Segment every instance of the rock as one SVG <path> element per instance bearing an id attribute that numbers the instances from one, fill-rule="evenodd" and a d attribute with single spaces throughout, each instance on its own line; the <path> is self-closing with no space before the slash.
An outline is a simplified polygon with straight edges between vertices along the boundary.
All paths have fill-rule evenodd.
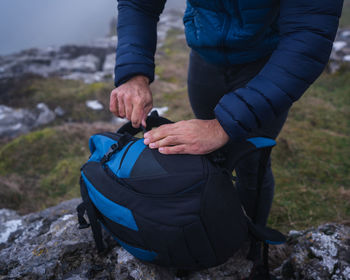
<path id="1" fill-rule="evenodd" d="M 8 239 L 9 235 L 13 232 L 17 230 L 17 228 L 21 225 L 21 221 L 20 217 L 15 211 L 6 209 L 0 209 L 0 244 L 5 243 Z"/>
<path id="2" fill-rule="evenodd" d="M 92 73 L 88 73 L 76 72 L 65 75 L 62 76 L 63 79 L 76 80 L 80 80 L 88 84 L 104 81 L 105 74 L 104 73 L 99 71 L 99 72 Z"/>
<path id="3" fill-rule="evenodd" d="M 160 47 L 162 46 L 165 39 L 168 31 L 172 29 L 178 29 L 182 30 L 184 29 L 183 22 L 183 14 L 181 11 L 175 10 L 170 10 L 166 13 L 162 14 L 158 23 L 157 33 L 158 35 L 158 41 L 157 46 Z"/>
<path id="4" fill-rule="evenodd" d="M 103 105 L 97 100 L 87 100 L 86 102 L 86 106 L 91 109 L 94 110 L 101 110 L 103 109 Z"/>
<path id="5" fill-rule="evenodd" d="M 0 279 L 130 279 L 139 280 L 143 279 L 158 280 L 229 280 L 241 279 L 248 276 L 253 264 L 245 258 L 246 251 L 242 249 L 224 264 L 213 268 L 191 273 L 186 277 L 177 277 L 174 270 L 144 263 L 137 260 L 121 247 L 104 231 L 104 239 L 108 246 L 108 251 L 98 254 L 95 247 L 90 228 L 78 230 L 75 207 L 80 203 L 80 199 L 74 199 L 62 203 L 56 206 L 37 213 L 20 216 L 14 211 L 5 209 L 0 210 Z M 278 279 L 320 279 L 345 280 L 350 278 L 350 227 L 338 224 L 326 224 L 314 229 L 310 229 L 302 231 L 290 231 L 285 249 L 279 251 L 280 255 L 275 256 L 282 264 L 273 272 Z M 273 249 L 270 255 L 274 253 L 279 250 Z"/>
<path id="6" fill-rule="evenodd" d="M 56 116 L 54 112 L 49 109 L 47 105 L 43 103 L 39 103 L 36 107 L 39 112 L 39 114 L 33 126 L 35 127 L 47 124 L 51 122 L 55 119 Z"/>
<path id="7" fill-rule="evenodd" d="M 28 74 L 35 74 L 43 77 L 58 76 L 64 79 L 81 80 L 87 83 L 91 83 L 103 81 L 109 81 L 113 78 L 115 61 L 115 51 L 117 44 L 117 36 L 109 36 L 111 37 L 99 38 L 86 45 L 67 45 L 59 47 L 52 47 L 41 49 L 31 49 L 5 56 L 0 56 L 0 81 L 12 78 L 18 78 Z M 160 45 L 165 38 L 168 31 L 173 28 L 183 29 L 182 17 L 182 13 L 178 11 L 170 10 L 161 15 L 158 31 L 158 42 Z"/>
<path id="8" fill-rule="evenodd" d="M 347 62 L 350 62 L 350 55 L 347 55 L 343 57 L 343 60 Z"/>
<path id="9" fill-rule="evenodd" d="M 350 226 L 335 224 L 326 224 L 320 226 L 316 229 L 311 229 L 297 232 L 295 231 L 289 234 L 288 244 L 292 249 L 289 258 L 285 260 L 281 266 L 275 270 L 275 274 L 281 279 L 330 279 L 335 280 L 350 279 Z"/>
<path id="10" fill-rule="evenodd" d="M 108 73 L 112 76 L 114 73 L 115 63 L 116 59 L 116 55 L 115 53 L 111 53 L 106 56 L 103 66 L 103 72 L 107 74 Z"/>
<path id="11" fill-rule="evenodd" d="M 80 199 L 74 199 L 37 213 L 30 214 L 20 217 L 13 211 L 7 210 L 0 210 L 0 236 L 2 237 L 0 245 L 0 279 L 99 279 L 170 280 L 191 279 L 196 280 L 213 279 L 217 280 L 232 279 L 240 279 L 247 276 L 253 264 L 246 260 L 243 253 L 239 252 L 226 263 L 218 267 L 193 273 L 186 278 L 177 278 L 174 270 L 163 268 L 153 265 L 143 263 L 137 260 L 117 244 L 108 234 L 104 233 L 105 239 L 109 248 L 108 252 L 98 254 L 95 247 L 90 228 L 81 230 L 78 229 L 75 208 L 80 203 Z"/>
<path id="12" fill-rule="evenodd" d="M 347 46 L 347 43 L 343 41 L 335 41 L 333 44 L 333 50 L 336 52 L 340 51 L 340 50 L 346 46 Z"/>
<path id="13" fill-rule="evenodd" d="M 35 110 L 21 109 L 15 109 L 4 105 L 0 105 L 0 138 L 5 137 L 12 138 L 25 133 L 29 132 L 32 128 L 47 124 L 51 122 L 55 119 L 55 113 L 48 108 L 46 104 L 42 103 L 38 103 Z"/>
<path id="14" fill-rule="evenodd" d="M 28 110 L 24 109 L 15 109 L 8 107 L 4 105 L 0 105 L 0 137 L 7 137 L 11 138 L 21 134 L 29 132 L 35 123 L 36 117 L 33 113 Z"/>
<path id="15" fill-rule="evenodd" d="M 60 117 L 64 116 L 65 112 L 62 107 L 59 106 L 54 109 L 54 113 L 59 117 Z"/>
<path id="16" fill-rule="evenodd" d="M 62 73 L 70 73 L 74 72 L 89 73 L 94 73 L 98 71 L 100 69 L 98 69 L 100 62 L 99 58 L 91 54 L 87 54 L 89 55 L 83 55 L 78 57 L 74 59 L 64 59 L 58 60 L 56 61 L 56 65 L 52 65 L 55 69 L 55 71 Z"/>

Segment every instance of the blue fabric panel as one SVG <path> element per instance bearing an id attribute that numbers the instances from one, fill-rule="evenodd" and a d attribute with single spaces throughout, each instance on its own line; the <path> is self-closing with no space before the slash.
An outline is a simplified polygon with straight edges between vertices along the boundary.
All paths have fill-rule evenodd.
<path id="1" fill-rule="evenodd" d="M 82 171 L 81 173 L 82 177 L 87 187 L 89 196 L 92 201 L 99 211 L 105 216 L 111 220 L 128 228 L 133 230 L 138 231 L 137 225 L 132 213 L 131 210 L 116 203 L 110 200 L 104 196 L 98 191 L 94 187 L 86 177 Z"/>
<path id="2" fill-rule="evenodd" d="M 122 241 L 115 236 L 113 235 L 114 238 L 124 249 L 137 258 L 141 260 L 148 261 L 152 261 L 156 258 L 157 254 L 157 253 L 132 246 Z"/>
<path id="3" fill-rule="evenodd" d="M 125 152 L 128 148 L 133 142 L 129 142 L 128 144 L 124 146 L 121 150 L 112 155 L 111 159 L 105 164 L 111 169 L 111 170 L 114 174 L 118 176 L 117 173 L 120 166 L 120 163 L 123 156 Z"/>
<path id="4" fill-rule="evenodd" d="M 139 156 L 146 147 L 146 146 L 143 142 L 144 138 L 136 141 L 128 151 L 126 155 L 122 164 L 121 168 L 118 170 L 117 175 L 120 178 L 129 178 L 133 167 L 135 163 Z"/>
<path id="5" fill-rule="evenodd" d="M 89 140 L 89 147 L 92 154 L 88 162 L 93 161 L 100 161 L 101 159 L 109 149 L 112 144 L 116 143 L 116 141 L 108 137 L 100 135 L 93 135 Z"/>
<path id="6" fill-rule="evenodd" d="M 276 145 L 276 144 L 275 140 L 269 138 L 261 137 L 253 137 L 255 138 L 250 138 L 246 140 L 253 144 L 257 148 L 272 147 Z"/>

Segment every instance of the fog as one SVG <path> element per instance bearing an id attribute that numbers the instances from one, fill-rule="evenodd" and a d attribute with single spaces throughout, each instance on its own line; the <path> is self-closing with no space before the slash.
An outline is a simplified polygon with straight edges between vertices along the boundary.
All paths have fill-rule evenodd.
<path id="1" fill-rule="evenodd" d="M 117 0 L 0 0 L 0 55 L 11 53 L 27 48 L 36 47 L 57 46 L 69 43 L 87 43 L 95 38 L 106 36 L 110 30 L 110 24 L 113 17 L 117 15 Z M 169 0 L 166 5 L 166 9 L 175 8 L 184 9 L 185 4 L 185 0 Z"/>

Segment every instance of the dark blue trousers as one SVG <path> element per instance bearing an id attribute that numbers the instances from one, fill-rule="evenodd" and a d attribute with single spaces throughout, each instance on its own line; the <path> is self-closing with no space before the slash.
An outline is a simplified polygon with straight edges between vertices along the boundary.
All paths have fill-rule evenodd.
<path id="1" fill-rule="evenodd" d="M 191 51 L 190 57 L 188 79 L 188 89 L 190 102 L 193 110 L 197 118 L 202 119 L 215 119 L 214 108 L 223 95 L 229 92 L 244 86 L 259 73 L 270 57 L 267 57 L 251 63 L 234 65 L 227 67 L 221 67 L 210 64 L 206 62 L 195 52 Z M 266 225 L 272 202 L 274 193 L 274 179 L 269 158 L 266 171 L 263 177 L 260 192 L 259 201 L 257 198 L 259 163 L 261 152 L 256 152 L 238 163 L 235 169 L 237 176 L 237 186 L 241 200 L 249 216 L 254 217 L 256 224 Z M 257 130 L 251 133 L 250 137 L 259 136 L 267 136 L 272 138 L 276 138 L 280 131 L 287 117 L 287 111 L 268 125 Z"/>

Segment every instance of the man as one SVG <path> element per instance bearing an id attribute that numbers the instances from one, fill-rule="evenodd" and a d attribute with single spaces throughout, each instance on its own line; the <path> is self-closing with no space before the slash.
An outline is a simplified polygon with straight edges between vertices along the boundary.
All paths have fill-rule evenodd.
<path id="1" fill-rule="evenodd" d="M 342 8 L 343 0 L 188 0 L 184 20 L 186 38 L 191 50 L 188 80 L 188 87 L 190 102 L 197 119 L 162 126 L 145 134 L 145 144 L 165 154 L 183 153 L 194 154 L 207 154 L 224 146 L 228 147 L 251 136 L 265 136 L 276 138 L 286 119 L 289 108 L 299 98 L 321 73 L 328 61 Z M 159 16 L 163 9 L 165 0 L 119 0 L 118 41 L 115 75 L 115 88 L 110 95 L 110 111 L 117 116 L 131 120 L 134 127 L 145 126 L 145 119 L 152 107 L 152 96 L 149 85 L 154 80 L 154 55 L 156 47 L 156 28 Z M 238 188 L 248 214 L 261 224 L 266 224 L 273 197 L 274 183 L 270 165 L 266 170 L 262 183 L 260 201 L 256 201 L 257 192 L 260 154 L 256 153 L 240 163 L 236 170 L 238 177 Z"/>

